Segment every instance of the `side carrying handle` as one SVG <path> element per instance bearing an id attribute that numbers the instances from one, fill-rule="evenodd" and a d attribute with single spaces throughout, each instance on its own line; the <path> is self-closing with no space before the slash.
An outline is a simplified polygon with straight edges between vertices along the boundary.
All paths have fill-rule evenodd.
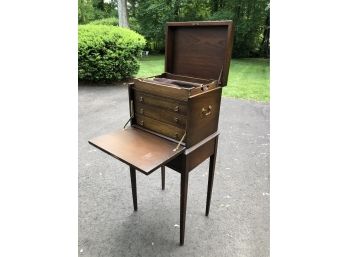
<path id="1" fill-rule="evenodd" d="M 176 152 L 179 148 L 179 147 L 183 141 L 186 135 L 186 131 L 183 136 L 179 142 L 176 148 L 173 149 L 173 152 Z"/>
<path id="2" fill-rule="evenodd" d="M 206 116 L 209 116 L 210 115 L 212 110 L 212 106 L 210 105 L 209 104 L 208 108 L 203 107 L 202 110 L 201 116 L 202 118 Z"/>

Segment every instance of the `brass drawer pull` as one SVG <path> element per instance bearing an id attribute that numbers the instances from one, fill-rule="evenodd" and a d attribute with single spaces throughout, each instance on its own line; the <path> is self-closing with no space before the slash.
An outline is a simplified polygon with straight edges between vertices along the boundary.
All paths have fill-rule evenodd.
<path id="1" fill-rule="evenodd" d="M 174 117 L 174 120 L 177 124 L 179 120 L 177 117 Z"/>
<path id="2" fill-rule="evenodd" d="M 140 96 L 139 100 L 140 102 L 144 102 L 144 100 L 142 96 Z"/>
<path id="3" fill-rule="evenodd" d="M 208 107 L 208 109 L 207 109 L 203 107 L 202 110 L 202 116 L 201 114 L 202 117 L 211 115 L 212 107 L 210 104 Z"/>
<path id="4" fill-rule="evenodd" d="M 142 119 L 140 122 L 141 127 L 142 126 L 144 125 L 144 121 Z"/>
<path id="5" fill-rule="evenodd" d="M 177 112 L 179 111 L 179 106 L 175 106 L 174 111 Z"/>
<path id="6" fill-rule="evenodd" d="M 143 114 L 144 112 L 143 108 L 140 108 L 140 114 Z"/>

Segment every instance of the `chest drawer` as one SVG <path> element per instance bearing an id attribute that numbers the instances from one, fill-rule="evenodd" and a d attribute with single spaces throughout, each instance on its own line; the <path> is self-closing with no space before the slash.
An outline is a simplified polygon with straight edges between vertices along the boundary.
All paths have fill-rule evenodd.
<path id="1" fill-rule="evenodd" d="M 183 115 L 187 115 L 187 105 L 183 102 L 181 102 L 167 98 L 166 98 L 159 96 L 146 94 L 138 91 L 134 91 L 135 97 L 135 104 L 137 105 L 138 103 L 155 107 L 165 110 L 169 111 Z"/>
<path id="2" fill-rule="evenodd" d="M 135 117 L 136 123 L 140 126 L 150 130 L 161 134 L 171 138 L 179 141 L 183 136 L 185 132 L 185 130 L 169 124 L 150 118 L 142 115 L 138 113 L 136 113 Z"/>
<path id="3" fill-rule="evenodd" d="M 157 120 L 161 121 L 165 123 L 168 123 L 174 126 L 184 129 L 186 128 L 186 116 L 160 108 L 142 104 L 141 103 L 137 103 L 135 107 L 135 112 L 141 115 Z"/>

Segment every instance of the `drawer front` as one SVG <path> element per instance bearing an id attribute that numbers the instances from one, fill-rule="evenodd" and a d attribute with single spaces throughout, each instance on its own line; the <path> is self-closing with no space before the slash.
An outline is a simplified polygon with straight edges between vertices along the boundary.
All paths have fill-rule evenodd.
<path id="1" fill-rule="evenodd" d="M 135 112 L 141 115 L 157 120 L 161 121 L 165 123 L 168 123 L 176 127 L 183 128 L 181 129 L 186 129 L 186 116 L 180 115 L 179 113 L 168 111 L 164 109 L 143 104 L 137 103 L 136 102 L 135 111 Z"/>
<path id="2" fill-rule="evenodd" d="M 163 135 L 179 141 L 181 139 L 185 132 L 185 130 L 169 124 L 144 116 L 138 113 L 136 113 L 135 117 L 136 123 L 140 126 L 145 128 Z"/>
<path id="3" fill-rule="evenodd" d="M 182 115 L 186 115 L 187 113 L 187 104 L 170 99 L 159 96 L 152 95 L 141 93 L 143 92 L 135 91 L 135 102 L 138 103 L 152 106 L 177 113 Z"/>

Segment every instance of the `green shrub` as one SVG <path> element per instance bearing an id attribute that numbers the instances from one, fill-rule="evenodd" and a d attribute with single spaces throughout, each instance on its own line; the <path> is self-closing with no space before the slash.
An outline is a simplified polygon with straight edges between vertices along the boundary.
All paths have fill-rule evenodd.
<path id="1" fill-rule="evenodd" d="M 146 42 L 143 36 L 131 30 L 114 26 L 100 25 L 89 25 L 79 25 L 78 30 L 78 35 L 79 39 L 78 46 L 78 75 L 79 79 L 95 81 L 109 81 L 122 80 L 130 77 L 138 72 L 139 66 L 137 58 L 138 53 L 144 48 Z"/>
<path id="2" fill-rule="evenodd" d="M 107 25 L 118 26 L 118 19 L 115 17 L 110 17 L 112 18 L 107 18 L 96 20 L 93 21 L 88 24 L 99 25 Z M 138 32 L 140 31 L 140 26 L 138 22 L 135 18 L 131 17 L 129 17 L 129 23 L 130 29 L 135 31 Z"/>
<path id="3" fill-rule="evenodd" d="M 114 17 L 109 17 L 111 18 L 106 18 L 92 21 L 88 24 L 97 25 L 107 25 L 118 26 L 118 19 Z"/>

